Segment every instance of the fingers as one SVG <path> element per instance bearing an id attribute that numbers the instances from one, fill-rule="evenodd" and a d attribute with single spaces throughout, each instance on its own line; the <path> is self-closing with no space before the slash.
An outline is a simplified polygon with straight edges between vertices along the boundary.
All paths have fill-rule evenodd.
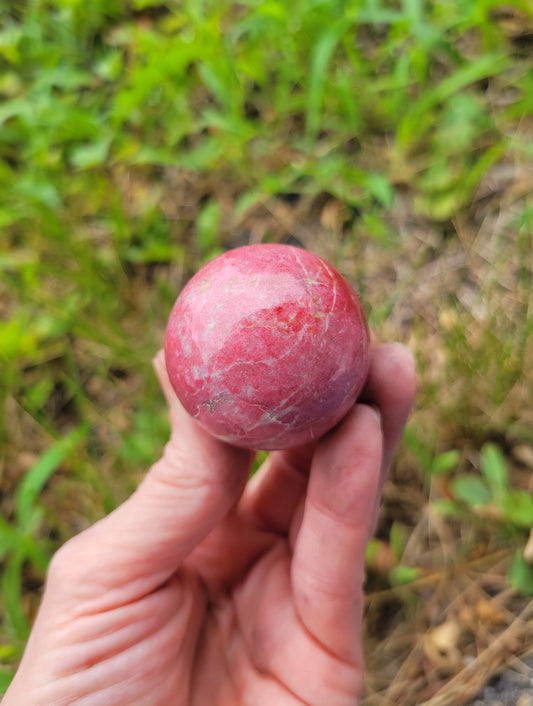
<path id="1" fill-rule="evenodd" d="M 256 528 L 287 535 L 290 526 L 294 530 L 293 516 L 305 495 L 310 464 L 316 444 L 272 453 L 248 485 L 241 503 L 242 510 Z M 361 396 L 362 400 L 379 409 L 382 419 L 384 445 L 380 484 L 380 490 L 385 481 L 395 448 L 400 438 L 414 399 L 416 388 L 416 380 L 413 356 L 407 348 L 398 343 L 373 345 L 371 365 L 366 385 Z M 375 516 L 377 516 L 378 501 L 376 501 Z"/>
<path id="2" fill-rule="evenodd" d="M 373 532 L 377 521 L 381 492 L 385 483 L 395 449 L 402 436 L 405 425 L 413 404 L 416 392 L 416 373 L 413 355 L 406 347 L 398 343 L 377 345 L 373 348 L 372 361 L 369 374 L 365 387 L 361 396 L 361 400 L 376 407 L 380 411 L 384 441 L 380 479 L 379 492 L 374 511 L 373 526 Z"/>
<path id="3" fill-rule="evenodd" d="M 92 591 L 112 599 L 113 590 L 124 592 L 145 594 L 165 581 L 177 570 L 183 561 L 220 521 L 238 500 L 248 476 L 252 456 L 250 452 L 233 447 L 210 437 L 183 409 L 173 392 L 167 376 L 163 358 L 160 354 L 153 363 L 170 406 L 172 434 L 162 459 L 153 466 L 135 493 L 115 511 L 66 545 L 63 552 L 71 563 L 79 590 L 90 596 Z"/>
<path id="4" fill-rule="evenodd" d="M 272 452 L 248 484 L 240 504 L 242 513 L 251 523 L 255 528 L 286 535 L 296 507 L 305 493 L 311 460 L 316 447 L 316 443 L 281 451 Z"/>
<path id="5" fill-rule="evenodd" d="M 245 654 L 247 659 L 240 671 L 244 674 L 250 671 L 283 686 L 285 693 L 291 695 L 290 703 L 312 706 L 355 706 L 361 691 L 363 673 L 360 664 L 348 663 L 323 646 L 302 622 L 292 597 L 290 568 L 291 558 L 286 545 L 279 541 L 274 549 L 253 567 L 247 579 L 235 588 L 233 595 L 240 635 L 232 640 L 226 653 L 227 663 L 235 663 L 235 654 Z M 279 698 L 272 701 L 260 697 L 250 700 L 249 704 L 280 704 L 286 701 Z M 241 634 L 245 644 L 245 649 L 240 649 L 239 641 Z"/>
<path id="6" fill-rule="evenodd" d="M 296 608 L 305 627 L 322 645 L 345 661 L 360 665 L 362 661 L 360 644 L 365 551 L 371 530 L 374 508 L 379 493 L 383 440 L 379 416 L 374 409 L 358 403 L 352 410 L 338 429 L 319 444 L 313 461 L 301 524 L 295 543 L 292 570 L 292 583 Z"/>
<path id="7" fill-rule="evenodd" d="M 373 350 L 372 362 L 366 384 L 360 399 L 376 405 L 380 410 L 385 441 L 383 460 L 385 465 L 389 465 L 397 443 L 400 439 L 414 400 L 416 392 L 416 374 L 414 358 L 410 350 L 400 343 L 392 343 L 375 346 Z"/>

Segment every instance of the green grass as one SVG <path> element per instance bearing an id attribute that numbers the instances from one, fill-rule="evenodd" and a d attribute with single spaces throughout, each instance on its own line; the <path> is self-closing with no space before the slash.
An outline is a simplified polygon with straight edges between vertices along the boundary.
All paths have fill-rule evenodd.
<path id="1" fill-rule="evenodd" d="M 480 541 L 508 551 L 507 581 L 530 594 L 533 578 L 522 552 L 533 524 L 526 448 L 533 443 L 530 403 L 533 392 L 531 147 L 533 10 L 527 1 L 329 0 L 275 0 L 160 2 L 153 0 L 32 0 L 25 3 L 7 0 L 0 9 L 0 507 L 1 607 L 0 692 L 23 650 L 49 557 L 57 546 L 124 499 L 162 448 L 168 431 L 166 411 L 149 362 L 162 343 L 166 319 L 180 287 L 202 263 L 228 247 L 258 240 L 296 242 L 329 258 L 360 290 L 378 337 L 402 339 L 412 347 L 420 364 L 418 404 L 388 487 L 379 539 L 395 556 L 385 572 L 371 572 L 371 591 L 414 581 L 409 599 L 395 615 L 402 620 L 426 568 L 402 553 L 408 537 L 432 502 L 443 508 L 459 553 Z M 412 491 L 401 509 L 395 498 L 404 483 Z M 505 467 L 505 482 L 497 488 L 490 469 Z"/>

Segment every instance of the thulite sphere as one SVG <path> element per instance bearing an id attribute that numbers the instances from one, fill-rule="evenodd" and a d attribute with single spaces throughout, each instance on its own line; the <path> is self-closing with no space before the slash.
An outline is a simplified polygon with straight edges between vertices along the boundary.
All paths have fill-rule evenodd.
<path id="1" fill-rule="evenodd" d="M 209 262 L 186 285 L 172 309 L 166 330 L 165 357 L 170 381 L 183 406 L 212 435 L 240 447 L 268 450 L 287 448 L 318 438 L 339 422 L 355 402 L 367 377 L 369 366 L 369 334 L 366 318 L 359 298 L 343 277 L 324 260 L 306 250 L 286 245 L 260 244 L 233 249 Z"/>

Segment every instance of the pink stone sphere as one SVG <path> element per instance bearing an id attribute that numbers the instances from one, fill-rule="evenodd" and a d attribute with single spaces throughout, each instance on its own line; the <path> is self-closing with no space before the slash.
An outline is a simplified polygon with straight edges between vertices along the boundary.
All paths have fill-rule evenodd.
<path id="1" fill-rule="evenodd" d="M 185 286 L 172 309 L 166 330 L 165 349 L 166 366 L 172 386 L 184 407 L 212 435 L 240 447 L 267 450 L 288 448 L 319 438 L 341 420 L 356 401 L 368 374 L 370 354 L 369 330 L 360 299 L 343 277 L 324 260 L 308 251 L 287 245 L 259 244 L 233 249 L 209 262 Z"/>

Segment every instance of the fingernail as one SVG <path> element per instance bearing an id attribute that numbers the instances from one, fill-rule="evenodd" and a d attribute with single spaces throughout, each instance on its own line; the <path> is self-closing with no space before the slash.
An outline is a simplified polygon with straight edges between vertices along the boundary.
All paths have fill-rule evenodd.
<path id="1" fill-rule="evenodd" d="M 416 360 L 414 355 L 411 349 L 404 344 L 400 342 L 395 342 L 388 344 L 389 354 L 392 354 L 397 360 L 401 362 L 405 365 L 415 367 L 416 365 Z"/>

